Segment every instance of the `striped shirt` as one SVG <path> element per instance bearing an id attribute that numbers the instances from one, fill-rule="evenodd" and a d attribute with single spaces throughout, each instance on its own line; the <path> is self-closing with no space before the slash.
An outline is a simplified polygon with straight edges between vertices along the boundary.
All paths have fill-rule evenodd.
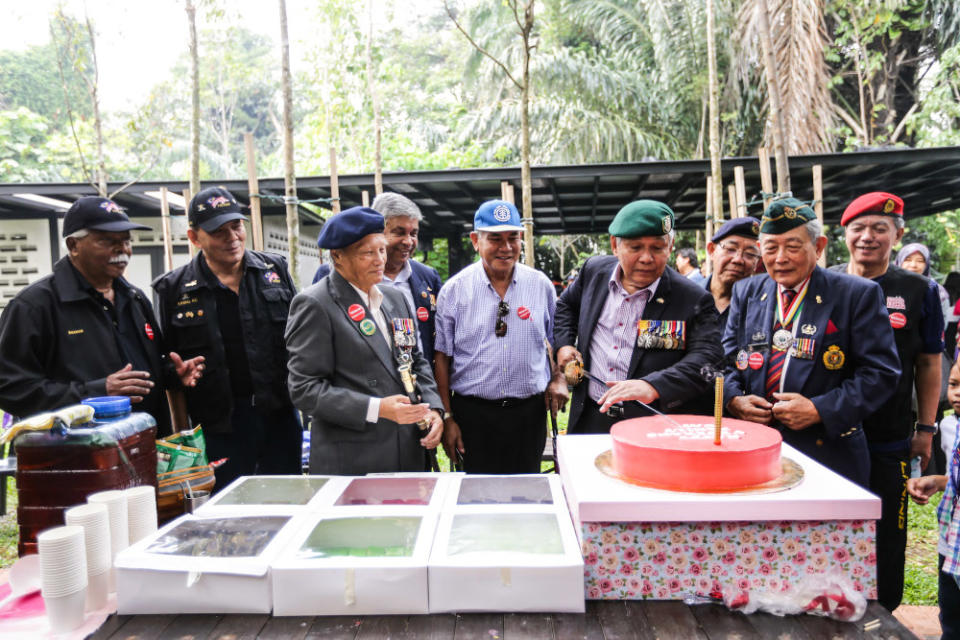
<path id="1" fill-rule="evenodd" d="M 943 572 L 960 577 L 960 512 L 957 508 L 957 501 L 960 496 L 957 485 L 960 478 L 960 447 L 955 446 L 947 470 L 947 484 L 937 511 L 939 527 L 938 553 L 944 557 Z"/>
<path id="2" fill-rule="evenodd" d="M 524 398 L 544 392 L 551 377 L 545 342 L 553 334 L 553 321 L 556 304 L 556 292 L 551 282 L 543 273 L 520 263 L 515 264 L 513 276 L 503 300 L 509 305 L 509 312 L 504 319 L 507 325 L 506 336 L 498 338 L 495 334 L 500 297 L 491 284 L 482 264 L 478 261 L 463 269 L 448 281 L 440 291 L 437 302 L 435 350 L 450 356 L 450 389 L 456 393 L 491 400 L 510 398 Z"/>
<path id="3" fill-rule="evenodd" d="M 659 277 L 650 285 L 631 294 L 622 286 L 620 265 L 615 263 L 608 282 L 609 292 L 593 333 L 589 352 L 591 365 L 590 372 L 607 381 L 626 381 L 632 355 L 637 339 L 637 321 L 642 318 L 646 303 L 653 296 L 660 281 Z M 591 380 L 588 390 L 590 397 L 596 402 L 606 392 L 607 388 Z"/>

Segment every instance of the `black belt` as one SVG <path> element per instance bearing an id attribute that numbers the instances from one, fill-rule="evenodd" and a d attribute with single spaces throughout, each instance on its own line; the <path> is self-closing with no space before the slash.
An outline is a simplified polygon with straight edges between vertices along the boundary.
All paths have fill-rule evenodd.
<path id="1" fill-rule="evenodd" d="M 542 393 L 535 394 L 525 398 L 518 398 L 486 399 L 478 397 L 461 394 L 456 394 L 456 397 L 467 401 L 485 405 L 506 408 L 520 405 L 538 397 L 542 397 Z"/>
<path id="2" fill-rule="evenodd" d="M 868 442 L 869 452 L 877 454 L 902 453 L 908 453 L 910 449 L 912 438 L 907 438 L 903 440 L 888 442 Z"/>

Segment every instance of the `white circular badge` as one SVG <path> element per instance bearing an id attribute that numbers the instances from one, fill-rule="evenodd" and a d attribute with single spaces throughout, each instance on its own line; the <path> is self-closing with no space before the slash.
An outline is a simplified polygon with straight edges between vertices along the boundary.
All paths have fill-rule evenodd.
<path id="1" fill-rule="evenodd" d="M 504 205 L 499 205 L 493 210 L 493 215 L 496 220 L 500 222 L 508 222 L 511 216 L 510 211 L 508 207 Z"/>

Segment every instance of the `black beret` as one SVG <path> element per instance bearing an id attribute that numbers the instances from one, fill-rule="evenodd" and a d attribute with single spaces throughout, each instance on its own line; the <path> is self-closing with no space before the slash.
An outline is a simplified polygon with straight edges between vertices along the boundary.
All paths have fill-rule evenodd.
<path id="1" fill-rule="evenodd" d="M 340 249 L 348 246 L 360 240 L 370 234 L 383 232 L 385 227 L 383 215 L 367 207 L 358 206 L 350 208 L 338 214 L 332 215 L 325 223 L 318 237 L 318 246 L 323 249 Z"/>
<path id="2" fill-rule="evenodd" d="M 725 238 L 732 235 L 745 237 L 756 240 L 758 238 L 760 225 L 758 219 L 748 216 L 727 220 L 716 232 L 711 238 L 711 242 L 716 243 Z"/>

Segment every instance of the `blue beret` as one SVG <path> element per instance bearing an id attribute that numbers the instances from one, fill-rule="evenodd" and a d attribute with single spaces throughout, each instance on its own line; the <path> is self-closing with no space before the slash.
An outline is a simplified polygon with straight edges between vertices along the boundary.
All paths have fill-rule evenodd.
<path id="1" fill-rule="evenodd" d="M 759 221 L 754 218 L 749 216 L 745 216 L 726 221 L 716 232 L 711 238 L 711 242 L 716 243 L 725 238 L 732 235 L 745 237 L 756 240 L 759 234 Z"/>
<path id="2" fill-rule="evenodd" d="M 360 240 L 370 234 L 383 232 L 385 227 L 383 216 L 372 209 L 365 207 L 352 207 L 338 214 L 332 215 L 325 223 L 318 237 L 318 244 L 321 249 L 340 249 L 348 246 Z"/>

